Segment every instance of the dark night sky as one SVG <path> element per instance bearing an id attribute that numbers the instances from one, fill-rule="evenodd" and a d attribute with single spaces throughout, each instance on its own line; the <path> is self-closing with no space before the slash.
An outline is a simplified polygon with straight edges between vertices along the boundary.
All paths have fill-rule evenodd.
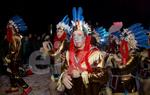
<path id="1" fill-rule="evenodd" d="M 22 16 L 25 20 L 29 28 L 29 31 L 32 32 L 37 33 L 44 32 L 48 31 L 48 26 L 51 22 L 52 23 L 54 24 L 59 22 L 66 14 L 69 14 L 71 18 L 71 11 L 73 6 L 79 6 L 83 7 L 84 11 L 84 16 L 86 21 L 90 21 L 95 22 L 97 21 L 102 25 L 107 27 L 111 25 L 113 21 L 122 21 L 126 24 L 124 25 L 129 25 L 137 22 L 141 22 L 148 25 L 150 24 L 150 0 L 53 0 L 32 0 L 32 3 L 31 0 L 7 0 L 3 1 L 1 0 L 0 3 L 0 25 L 4 27 L 7 22 L 8 18 L 16 14 Z"/>

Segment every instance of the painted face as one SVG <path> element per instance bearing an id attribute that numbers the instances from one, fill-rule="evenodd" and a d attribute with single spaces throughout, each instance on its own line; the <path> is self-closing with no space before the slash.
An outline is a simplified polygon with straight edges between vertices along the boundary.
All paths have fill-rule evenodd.
<path id="1" fill-rule="evenodd" d="M 60 38 L 61 38 L 62 34 L 63 36 L 64 31 L 61 29 L 57 29 L 57 37 Z"/>
<path id="2" fill-rule="evenodd" d="M 73 38 L 75 47 L 80 48 L 84 46 L 85 42 L 85 36 L 83 32 L 79 31 L 74 31 L 73 34 Z"/>

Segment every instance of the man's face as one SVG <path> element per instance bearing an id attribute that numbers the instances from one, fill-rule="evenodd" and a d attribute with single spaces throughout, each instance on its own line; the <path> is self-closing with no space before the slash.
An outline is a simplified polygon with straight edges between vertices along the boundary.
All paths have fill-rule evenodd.
<path id="1" fill-rule="evenodd" d="M 74 31 L 73 34 L 73 38 L 75 47 L 80 48 L 84 46 L 85 44 L 85 36 L 83 32 L 79 31 Z"/>
<path id="2" fill-rule="evenodd" d="M 61 37 L 63 34 L 64 33 L 63 29 L 57 29 L 57 37 L 60 38 L 61 38 Z"/>

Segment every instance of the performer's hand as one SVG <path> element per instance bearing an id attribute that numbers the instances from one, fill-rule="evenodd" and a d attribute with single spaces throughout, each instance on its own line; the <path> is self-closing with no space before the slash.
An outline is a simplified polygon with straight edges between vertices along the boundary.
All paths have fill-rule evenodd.
<path id="1" fill-rule="evenodd" d="M 74 70 L 72 70 L 72 76 L 73 78 L 77 78 L 80 77 L 80 71 L 76 69 Z"/>
<path id="2" fill-rule="evenodd" d="M 88 75 L 89 75 L 87 71 L 83 71 L 85 72 L 82 72 L 81 77 L 82 75 L 82 79 L 84 84 L 88 84 L 89 82 Z"/>
<path id="3" fill-rule="evenodd" d="M 99 72 L 101 73 L 97 73 L 97 75 L 95 76 L 100 77 L 104 76 L 104 72 Z"/>
<path id="4" fill-rule="evenodd" d="M 67 89 L 71 89 L 73 84 L 72 84 L 71 80 L 72 80 L 71 76 L 66 73 L 63 75 L 62 81 L 65 86 Z"/>
<path id="5" fill-rule="evenodd" d="M 47 52 L 51 50 L 51 48 L 49 48 L 49 43 L 50 42 L 47 41 L 43 42 L 43 48 L 45 52 Z"/>
<path id="6" fill-rule="evenodd" d="M 91 77 L 99 78 L 103 76 L 104 76 L 104 72 L 102 70 L 101 72 L 89 74 L 88 76 Z"/>
<path id="7" fill-rule="evenodd" d="M 44 48 L 42 47 L 40 47 L 40 52 L 44 52 Z"/>

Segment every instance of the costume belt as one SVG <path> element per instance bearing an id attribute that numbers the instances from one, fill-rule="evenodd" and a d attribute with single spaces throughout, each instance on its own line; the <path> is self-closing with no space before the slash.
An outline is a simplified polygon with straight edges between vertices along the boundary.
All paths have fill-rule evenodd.
<path id="1" fill-rule="evenodd" d="M 110 82 L 110 87 L 116 90 L 117 88 L 117 86 L 120 79 L 123 84 L 124 82 L 129 80 L 133 78 L 136 79 L 140 79 L 136 76 L 131 75 L 133 74 L 130 74 L 126 75 L 111 75 Z M 113 78 L 116 78 L 114 85 L 115 84 L 113 87 L 113 81 L 114 83 Z"/>

